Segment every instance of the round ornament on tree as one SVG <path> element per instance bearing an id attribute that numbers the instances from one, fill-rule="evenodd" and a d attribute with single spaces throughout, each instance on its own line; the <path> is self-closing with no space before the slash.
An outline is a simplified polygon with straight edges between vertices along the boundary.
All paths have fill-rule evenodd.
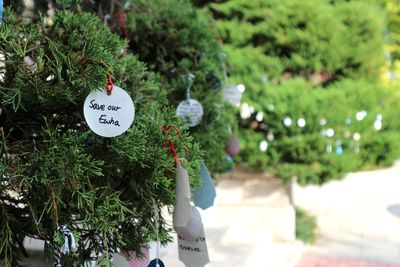
<path id="1" fill-rule="evenodd" d="M 226 146 L 225 149 L 226 153 L 231 157 L 235 157 L 240 151 L 240 143 L 237 137 L 233 136 L 231 136 L 230 141 Z"/>

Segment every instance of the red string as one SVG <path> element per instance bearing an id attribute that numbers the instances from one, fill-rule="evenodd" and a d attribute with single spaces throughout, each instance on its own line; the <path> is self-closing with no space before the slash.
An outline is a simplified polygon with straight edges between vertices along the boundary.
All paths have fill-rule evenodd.
<path id="1" fill-rule="evenodd" d="M 177 166 L 179 162 L 179 160 L 175 147 L 174 143 L 170 140 L 169 139 L 169 135 L 171 128 L 172 127 L 175 131 L 181 140 L 182 140 L 182 136 L 179 130 L 176 126 L 172 126 L 164 125 L 162 128 L 164 136 L 166 137 L 166 141 L 164 142 L 164 146 L 166 147 L 170 146 L 169 147 L 174 158 L 174 162 L 175 166 Z M 185 149 L 187 152 L 187 149 L 185 145 Z"/>
<path id="2" fill-rule="evenodd" d="M 108 70 L 107 75 L 107 81 L 108 79 L 106 86 L 106 90 L 108 95 L 109 93 L 109 96 L 112 92 L 113 88 L 113 84 L 110 73 Z"/>
<path id="3" fill-rule="evenodd" d="M 119 11 L 114 15 L 120 18 L 119 19 L 122 29 L 124 36 L 126 40 L 129 40 L 129 34 L 126 23 L 126 13 L 123 11 Z"/>
<path id="4" fill-rule="evenodd" d="M 103 61 L 99 62 L 97 62 L 97 64 L 105 66 L 107 70 L 107 82 L 105 88 L 107 92 L 107 93 L 109 96 L 112 92 L 114 86 L 109 69 L 109 67 L 107 63 Z M 93 62 L 93 61 L 89 59 L 84 56 L 80 56 L 79 55 L 78 60 L 82 62 L 83 61 L 89 61 Z"/>

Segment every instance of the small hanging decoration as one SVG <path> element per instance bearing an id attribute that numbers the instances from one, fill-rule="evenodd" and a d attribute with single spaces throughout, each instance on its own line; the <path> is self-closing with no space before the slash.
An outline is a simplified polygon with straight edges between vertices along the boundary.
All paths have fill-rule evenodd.
<path id="1" fill-rule="evenodd" d="M 88 95 L 84 103 L 84 117 L 90 129 L 97 134 L 104 137 L 114 137 L 122 134 L 129 129 L 133 122 L 135 114 L 135 110 L 133 102 L 131 98 L 126 91 L 119 87 L 114 85 L 111 78 L 110 73 L 107 74 L 108 81 L 106 85 L 106 89 L 94 90 Z M 107 66 L 104 62 L 100 64 Z"/>
<path id="2" fill-rule="evenodd" d="M 226 146 L 225 149 L 226 153 L 231 157 L 235 157 L 240 151 L 240 144 L 238 138 L 234 136 L 231 136 L 230 141 Z"/>
<path id="3" fill-rule="evenodd" d="M 225 164 L 226 166 L 220 171 L 223 173 L 228 173 L 232 171 L 233 167 L 233 165 L 234 161 L 232 157 L 228 155 L 226 155 L 225 160 Z"/>
<path id="4" fill-rule="evenodd" d="M 165 267 L 164 263 L 158 258 L 154 259 L 153 259 L 148 266 L 149 267 Z M 136 265 L 134 266 L 136 267 Z"/>
<path id="5" fill-rule="evenodd" d="M 243 93 L 245 90 L 245 86 L 242 84 L 238 85 L 234 85 L 229 83 L 227 73 L 225 69 L 224 70 L 224 74 L 225 86 L 222 92 L 223 97 L 226 101 L 232 105 L 236 106 L 240 104 L 242 97 Z"/>
<path id="6" fill-rule="evenodd" d="M 201 183 L 200 187 L 195 190 L 193 194 L 193 201 L 195 205 L 195 206 L 199 207 L 204 210 L 214 205 L 214 201 L 216 197 L 216 191 L 214 183 L 210 174 L 204 162 L 202 162 L 200 170 Z"/>
<path id="7" fill-rule="evenodd" d="M 230 125 L 228 127 L 228 132 L 231 137 L 230 136 L 230 141 L 225 147 L 225 152 L 231 157 L 235 157 L 240 151 L 240 144 L 238 138 L 234 137 L 232 133 L 232 129 Z"/>
<path id="8" fill-rule="evenodd" d="M 155 225 L 154 229 L 156 233 L 156 239 L 157 237 L 156 243 L 157 241 L 156 250 L 156 258 L 151 261 L 147 267 L 165 267 L 164 263 L 159 258 L 159 246 L 160 242 L 159 233 L 159 211 L 156 205 L 154 204 L 155 222 L 156 225 Z M 132 265 L 132 267 L 136 267 L 136 265 Z"/>
<path id="9" fill-rule="evenodd" d="M 191 99 L 190 89 L 193 84 L 194 79 L 194 75 L 190 74 L 186 76 L 187 87 L 186 92 L 186 100 L 180 102 L 177 108 L 176 112 L 178 117 L 187 124 L 190 126 L 188 127 L 194 127 L 200 124 L 204 112 L 201 103 L 195 99 Z"/>
<path id="10" fill-rule="evenodd" d="M 292 119 L 291 118 L 287 116 L 287 117 L 284 118 L 283 121 L 284 126 L 289 127 L 292 125 Z"/>
<path id="11" fill-rule="evenodd" d="M 199 211 L 193 207 L 193 221 L 196 221 L 196 228 L 191 230 L 197 230 L 191 232 L 191 235 L 189 235 L 189 240 L 182 236 L 178 234 L 178 247 L 179 259 L 188 267 L 203 267 L 209 262 L 209 258 L 204 230 Z M 196 234 L 197 238 L 193 238 Z M 197 233 L 198 229 L 200 231 Z"/>
<path id="12" fill-rule="evenodd" d="M 3 4 L 3 0 L 0 0 L 0 26 L 2 23 L 2 18 Z"/>
<path id="13" fill-rule="evenodd" d="M 58 227 L 57 230 L 58 231 L 64 235 L 64 244 L 54 252 L 54 258 L 55 260 L 54 267 L 62 267 L 61 263 L 61 259 L 62 255 L 65 255 L 76 251 L 77 247 L 76 246 L 75 238 L 71 232 L 65 225 Z"/>
<path id="14" fill-rule="evenodd" d="M 181 234 L 188 225 L 189 222 L 192 217 L 192 209 L 190 203 L 191 195 L 189 181 L 188 171 L 182 167 L 182 166 L 179 162 L 177 166 L 176 179 L 176 188 L 175 203 L 173 215 L 173 224 L 174 228 L 178 234 Z"/>
<path id="15" fill-rule="evenodd" d="M 336 149 L 335 151 L 337 155 L 342 155 L 344 151 L 344 150 L 343 148 L 340 140 L 339 139 L 336 143 Z"/>

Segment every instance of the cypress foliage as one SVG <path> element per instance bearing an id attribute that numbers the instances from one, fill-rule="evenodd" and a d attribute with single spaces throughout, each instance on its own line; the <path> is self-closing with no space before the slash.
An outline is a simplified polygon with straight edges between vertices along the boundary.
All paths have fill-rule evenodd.
<path id="1" fill-rule="evenodd" d="M 57 11 L 50 19 L 40 16 L 37 20 L 29 21 L 7 9 L 0 30 L 0 239 L 0 256 L 3 266 L 17 266 L 17 259 L 24 251 L 22 242 L 25 237 L 33 237 L 46 240 L 49 254 L 63 244 L 63 238 L 56 231 L 58 226 L 65 225 L 72 230 L 78 241 L 78 250 L 71 258 L 65 257 L 63 264 L 69 266 L 89 260 L 91 251 L 102 252 L 114 243 L 120 248 L 140 252 L 140 246 L 156 238 L 153 206 L 170 208 L 174 201 L 175 181 L 175 169 L 170 151 L 164 147 L 165 138 L 161 129 L 163 125 L 177 125 L 182 132 L 183 140 L 172 134 L 170 138 L 175 144 L 178 155 L 187 159 L 181 163 L 189 170 L 192 186 L 198 185 L 198 172 L 202 156 L 199 145 L 189 135 L 186 127 L 176 118 L 175 111 L 167 106 L 167 98 L 155 75 L 147 70 L 145 65 L 133 55 L 126 56 L 120 53 L 126 48 L 126 42 L 112 32 L 94 15 L 82 12 Z M 91 90 L 103 88 L 107 78 L 107 69 L 99 61 L 107 62 L 115 84 L 125 89 L 135 102 L 136 114 L 132 127 L 123 135 L 110 139 L 99 137 L 88 129 L 82 114 L 83 102 Z M 160 237 L 162 242 L 168 241 L 171 230 L 164 219 L 160 218 Z M 106 253 L 99 261 L 102 266 L 111 266 Z"/>

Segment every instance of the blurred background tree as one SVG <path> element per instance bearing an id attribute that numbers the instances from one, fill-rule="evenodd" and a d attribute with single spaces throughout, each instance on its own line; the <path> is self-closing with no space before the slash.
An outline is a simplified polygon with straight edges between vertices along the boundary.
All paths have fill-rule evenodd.
<path id="1" fill-rule="evenodd" d="M 389 60 L 385 55 L 385 45 L 389 39 L 385 35 L 386 22 L 385 11 L 377 1 L 329 1 L 325 0 L 287 1 L 268 0 L 252 1 L 237 0 L 233 1 L 193 1 L 197 5 L 206 9 L 214 16 L 218 30 L 224 42 L 224 47 L 229 55 L 229 71 L 231 80 L 245 84 L 246 90 L 240 111 L 242 150 L 237 161 L 249 167 L 270 171 L 287 181 L 296 176 L 301 183 L 322 183 L 330 179 L 340 178 L 346 172 L 383 165 L 390 165 L 399 154 L 398 142 L 394 135 L 399 130 L 395 117 L 399 110 L 395 104 L 399 97 L 398 91 L 381 85 L 381 74 Z M 390 36 L 395 35 L 395 14 L 387 26 Z M 393 14 L 399 5 L 387 1 L 386 8 L 391 7 Z M 394 28 L 393 35 L 390 28 Z"/>

